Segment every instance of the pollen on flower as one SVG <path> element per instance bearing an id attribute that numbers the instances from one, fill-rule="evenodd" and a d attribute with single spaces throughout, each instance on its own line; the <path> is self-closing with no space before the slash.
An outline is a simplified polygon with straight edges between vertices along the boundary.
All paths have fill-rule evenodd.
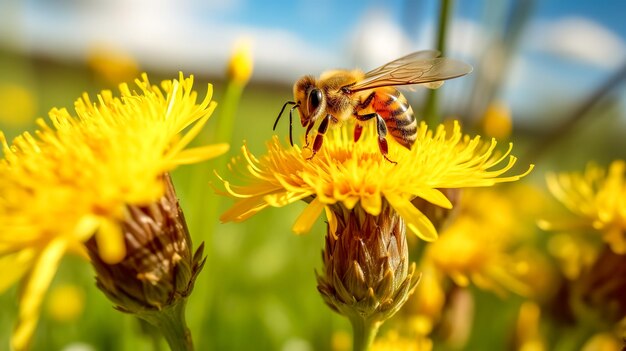
<path id="1" fill-rule="evenodd" d="M 310 157 L 314 155 L 313 154 L 312 149 L 305 147 L 306 148 L 302 148 L 301 152 L 302 158 L 307 159 L 312 158 Z"/>

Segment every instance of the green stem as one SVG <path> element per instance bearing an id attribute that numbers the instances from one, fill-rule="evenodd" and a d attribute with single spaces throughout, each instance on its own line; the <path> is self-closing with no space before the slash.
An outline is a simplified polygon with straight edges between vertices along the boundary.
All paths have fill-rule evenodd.
<path id="1" fill-rule="evenodd" d="M 144 319 L 138 318 L 137 320 L 139 323 L 140 329 L 143 335 L 149 337 L 153 347 L 153 351 L 162 351 L 161 336 L 160 332 L 150 323 L 149 323 Z"/>
<path id="2" fill-rule="evenodd" d="M 445 53 L 445 48 L 447 33 L 449 19 L 451 14 L 452 0 L 441 0 L 441 5 L 440 9 L 437 36 L 436 40 L 437 44 L 437 49 L 443 56 Z M 436 126 L 440 121 L 440 117 L 438 109 L 438 91 L 434 89 L 429 90 L 428 95 L 424 109 L 424 121 L 432 128 Z"/>
<path id="3" fill-rule="evenodd" d="M 353 329 L 353 351 L 366 351 L 370 350 L 379 328 L 382 323 L 379 321 L 373 321 L 367 320 L 357 316 L 358 317 L 350 318 Z"/>
<path id="4" fill-rule="evenodd" d="M 215 141 L 224 142 L 231 142 L 235 121 L 235 117 L 238 107 L 245 85 L 231 80 L 227 84 L 223 99 L 221 103 L 221 110 L 217 127 Z"/>
<path id="5" fill-rule="evenodd" d="M 232 145 L 232 138 L 237 111 L 245 85 L 232 80 L 228 82 L 221 105 L 221 109 L 215 135 L 215 141 L 220 142 L 226 142 Z M 200 212 L 198 216 L 200 218 L 207 219 L 206 214 L 216 214 L 220 206 L 221 196 L 211 196 L 209 202 L 201 205 L 198 209 Z M 214 170 L 223 177 L 224 175 L 228 161 L 228 157 L 222 157 L 220 160 L 216 161 Z M 203 182 L 207 182 L 208 173 L 203 175 Z M 199 222 L 204 225 L 205 223 Z"/>
<path id="6" fill-rule="evenodd" d="M 161 340 L 156 336 L 158 335 L 152 335 L 151 337 L 153 348 L 154 351 L 162 351 L 162 349 Z"/>
<path id="7" fill-rule="evenodd" d="M 221 157 L 208 164 L 197 165 L 191 176 L 191 198 L 190 202 L 194 204 L 195 215 L 193 221 L 193 228 L 207 238 L 205 242 L 205 253 L 207 257 L 207 265 L 212 268 L 214 264 L 211 256 L 213 252 L 213 243 L 212 234 L 215 229 L 213 217 L 218 215 L 222 197 L 207 193 L 208 183 L 213 177 L 214 171 L 224 177 L 227 167 L 228 157 Z M 235 118 L 239 104 L 245 85 L 231 80 L 227 84 L 222 99 L 219 103 L 216 111 L 218 112 L 215 134 L 205 135 L 205 139 L 201 141 L 203 145 L 216 142 L 229 142 L 232 149 L 232 135 L 234 130 Z M 205 313 L 192 315 L 192 323 L 202 325 L 206 329 L 207 320 L 211 314 L 212 292 L 212 283 L 210 280 L 196 286 L 197 295 L 204 297 L 196 301 L 196 308 Z M 199 343 L 204 344 L 203 341 L 211 334 L 205 333 L 199 336 Z"/>
<path id="8" fill-rule="evenodd" d="M 172 351 L 194 351 L 191 332 L 187 326 L 185 316 L 186 298 L 183 299 L 171 306 L 159 311 L 153 311 L 142 314 L 138 316 L 154 326 L 165 338 L 169 346 Z"/>
<path id="9" fill-rule="evenodd" d="M 211 233 L 206 230 L 212 230 L 206 222 L 207 214 L 213 215 L 219 209 L 220 196 L 207 196 L 205 191 L 214 169 L 218 174 L 223 175 L 228 161 L 228 157 L 222 157 L 209 164 L 198 165 L 195 172 L 192 174 L 191 185 L 192 202 L 197 204 L 196 209 L 197 213 L 194 225 L 194 228 L 204 231 L 208 237 Z M 211 136 L 206 134 L 202 135 L 204 139 L 200 141 L 203 146 L 211 143 L 222 142 L 232 143 L 232 138 L 237 110 L 245 85 L 230 80 L 227 84 L 222 100 L 218 105 L 217 110 L 219 113 L 215 130 L 215 134 Z M 210 243 L 210 239 L 207 243 L 207 254 L 211 252 Z"/>

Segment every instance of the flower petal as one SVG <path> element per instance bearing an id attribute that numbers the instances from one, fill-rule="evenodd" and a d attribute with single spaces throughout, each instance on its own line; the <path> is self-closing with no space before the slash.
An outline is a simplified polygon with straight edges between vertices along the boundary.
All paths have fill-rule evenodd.
<path id="1" fill-rule="evenodd" d="M 114 264 L 119 262 L 124 259 L 126 252 L 123 233 L 119 223 L 117 221 L 106 218 L 102 218 L 99 228 L 95 236 L 98 246 L 99 254 L 103 261 L 109 264 Z"/>
<path id="2" fill-rule="evenodd" d="M 449 199 L 443 194 L 440 190 L 432 188 L 424 188 L 417 191 L 418 196 L 427 201 L 433 204 L 441 207 L 447 209 L 451 209 L 453 206 Z"/>
<path id="3" fill-rule="evenodd" d="M 43 297 L 53 278 L 59 263 L 66 250 L 67 244 L 66 239 L 60 237 L 50 242 L 37 258 L 32 271 L 28 277 L 23 291 L 20 296 L 20 307 L 17 325 L 13 331 L 11 343 L 13 349 L 17 351 L 26 350 L 38 322 L 40 309 Z"/>
<path id="4" fill-rule="evenodd" d="M 191 164 L 214 158 L 221 155 L 225 153 L 229 150 L 229 144 L 225 143 L 219 143 L 221 144 L 210 145 L 188 149 L 183 150 L 174 156 L 173 162 L 174 164 L 172 166 L 188 164 Z"/>
<path id="5" fill-rule="evenodd" d="M 361 196 L 361 205 L 364 210 L 368 213 L 374 216 L 380 215 L 382 202 L 381 195 L 377 193 L 370 196 Z"/>
<path id="6" fill-rule="evenodd" d="M 334 213 L 328 206 L 325 206 L 325 212 L 328 223 L 329 229 L 329 234 L 333 236 L 336 240 L 338 238 L 336 234 L 338 226 L 338 223 L 337 218 Z"/>
<path id="7" fill-rule="evenodd" d="M 408 200 L 406 198 L 393 194 L 385 194 L 385 197 L 389 203 L 405 221 L 408 229 L 422 239 L 426 241 L 433 241 L 437 239 L 438 235 L 434 226 L 431 221 Z"/>
<path id="8" fill-rule="evenodd" d="M 23 277 L 26 272 L 31 268 L 35 257 L 35 250 L 31 248 L 32 249 L 26 249 L 0 257 L 0 272 L 2 272 L 0 279 L 0 293 L 5 291 L 9 287 L 13 285 L 16 281 Z"/>
<path id="9" fill-rule="evenodd" d="M 322 202 L 315 198 L 304 210 L 300 215 L 294 224 L 292 230 L 297 234 L 302 234 L 306 233 L 310 230 L 314 223 L 320 215 L 325 206 Z"/>
<path id="10" fill-rule="evenodd" d="M 219 218 L 221 222 L 227 222 L 229 221 L 240 222 L 246 219 L 260 211 L 270 205 L 261 198 L 253 197 L 251 198 L 246 198 L 242 199 L 236 203 L 228 210 L 222 214 Z"/>

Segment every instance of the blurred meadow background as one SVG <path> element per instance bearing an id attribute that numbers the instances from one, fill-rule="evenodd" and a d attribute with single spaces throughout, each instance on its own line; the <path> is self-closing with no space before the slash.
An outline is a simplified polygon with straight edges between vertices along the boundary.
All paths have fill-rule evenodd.
<path id="1" fill-rule="evenodd" d="M 220 224 L 218 218 L 233 202 L 217 196 L 211 184 L 219 185 L 213 169 L 225 175 L 227 161 L 239 153 L 244 141 L 256 155 L 264 154 L 266 142 L 275 134 L 285 141 L 288 131 L 285 115 L 274 133 L 271 128 L 283 102 L 292 99 L 292 83 L 303 74 L 317 75 L 330 68 L 372 69 L 412 51 L 441 48 L 446 55 L 470 63 L 475 69 L 469 76 L 446 82 L 434 100 L 426 89 L 403 90 L 419 119 L 430 113 L 432 121 L 460 120 L 465 133 L 496 139 L 503 145 L 512 141 L 520 170 L 535 163 L 535 170 L 518 185 L 475 190 L 474 212 L 490 213 L 500 236 L 517 238 L 501 254 L 508 258 L 488 264 L 505 271 L 519 263 L 518 258 L 545 265 L 532 268 L 512 283 L 506 278 L 493 278 L 497 284 L 463 283 L 451 276 L 456 289 L 447 289 L 447 302 L 461 295 L 445 315 L 451 320 L 431 333 L 435 350 L 579 350 L 588 336 L 615 329 L 552 321 L 572 317 L 555 304 L 567 275 L 564 266 L 582 257 L 581 251 L 559 251 L 568 243 L 554 242 L 557 232 L 540 230 L 536 222 L 564 210 L 547 191 L 545 179 L 547 171 L 583 171 L 590 160 L 605 168 L 614 160 L 626 157 L 626 23 L 626 3 L 617 0 L 604 2 L 543 0 L 473 1 L 402 0 L 390 1 L 317 1 L 187 0 L 79 1 L 71 0 L 0 0 L 0 127 L 10 140 L 21 132 L 35 130 L 35 118 L 45 117 L 52 107 L 72 108 L 74 100 L 86 91 L 93 97 L 104 88 L 116 91 L 118 83 L 131 82 L 145 71 L 153 83 L 178 77 L 178 72 L 195 75 L 195 87 L 202 96 L 211 82 L 218 107 L 194 144 L 231 143 L 229 154 L 210 161 L 177 169 L 172 175 L 195 245 L 205 242 L 208 259 L 189 300 L 187 316 L 197 350 L 350 350 L 350 323 L 326 307 L 316 289 L 315 270 L 320 270 L 325 224 L 320 220 L 308 235 L 295 236 L 290 228 L 306 204 L 266 210 L 243 223 Z M 95 286 L 93 269 L 80 257 L 65 257 L 45 299 L 42 316 L 34 338 L 33 350 L 166 350 L 164 341 L 154 341 L 150 332 L 133 317 L 117 312 Z M 410 318 L 443 292 L 429 289 L 427 271 L 410 302 L 380 330 L 381 338 L 416 321 Z M 8 349 L 9 337 L 17 315 L 17 286 L 0 295 L 0 350 Z M 237 47 L 253 59 L 253 74 L 245 87 L 229 80 L 228 65 Z M 430 246 L 410 239 L 412 261 L 419 261 Z M 440 249 L 441 257 L 468 249 L 464 240 Z M 487 252 L 482 243 L 476 238 L 477 252 Z M 296 136 L 304 132 L 296 121 Z"/>

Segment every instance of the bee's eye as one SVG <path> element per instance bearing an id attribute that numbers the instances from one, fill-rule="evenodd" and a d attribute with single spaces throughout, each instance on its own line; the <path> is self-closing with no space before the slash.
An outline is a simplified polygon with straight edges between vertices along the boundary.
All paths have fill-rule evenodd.
<path id="1" fill-rule="evenodd" d="M 319 106 L 322 100 L 322 94 L 321 90 L 315 88 L 310 91 L 308 98 L 308 102 L 307 106 L 309 114 L 312 114 Z"/>

